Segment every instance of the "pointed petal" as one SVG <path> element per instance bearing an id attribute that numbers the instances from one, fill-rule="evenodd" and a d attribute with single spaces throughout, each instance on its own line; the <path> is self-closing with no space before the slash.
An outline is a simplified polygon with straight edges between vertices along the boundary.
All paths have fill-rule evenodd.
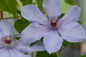
<path id="1" fill-rule="evenodd" d="M 12 50 L 9 50 L 10 57 L 32 57 L 28 55 L 25 55 L 25 54 L 18 51 L 14 49 L 10 49 Z"/>
<path id="2" fill-rule="evenodd" d="M 28 20 L 29 21 L 33 22 L 37 22 L 41 24 L 46 24 L 44 23 L 48 20 L 46 18 L 41 12 L 35 5 L 27 5 L 21 8 L 21 12 L 22 16 Z"/>
<path id="3" fill-rule="evenodd" d="M 2 34 L 2 38 L 3 36 L 9 36 L 9 35 L 14 36 L 13 28 L 11 26 L 6 20 L 2 20 L 0 21 L 0 34 Z M 0 36 L 1 36 L 1 35 Z"/>
<path id="4" fill-rule="evenodd" d="M 59 15 L 60 17 L 61 12 L 60 11 L 59 4 L 59 0 L 44 0 L 43 4 L 43 8 L 44 8 L 46 13 L 48 14 L 49 18 L 56 18 L 56 20 Z"/>
<path id="5" fill-rule="evenodd" d="M 36 23 L 34 23 L 30 24 L 26 29 L 25 28 L 21 34 L 21 41 L 25 42 L 26 43 L 30 43 L 34 42 L 38 40 L 40 40 L 40 39 L 47 31 L 46 27 L 43 26 Z"/>
<path id="6" fill-rule="evenodd" d="M 52 31 L 48 32 L 44 37 L 44 40 L 43 40 L 46 50 L 47 48 L 48 53 L 51 53 L 49 54 L 56 52 L 61 48 L 63 40 L 62 40 L 56 31 Z"/>
<path id="7" fill-rule="evenodd" d="M 73 22 L 66 25 L 62 26 L 58 29 L 58 30 L 62 38 L 70 42 L 80 42 L 84 40 L 86 40 L 85 37 L 86 39 L 86 35 L 84 30 L 81 25 L 75 22 Z"/>
<path id="8" fill-rule="evenodd" d="M 46 50 L 43 43 L 44 42 L 38 41 L 36 44 L 31 47 L 30 48 L 31 53 L 32 52 L 37 51 L 45 51 Z"/>
<path id="9" fill-rule="evenodd" d="M 78 21 L 78 20 L 80 16 L 81 10 L 82 9 L 77 6 L 72 6 L 69 10 L 61 20 L 61 21 L 63 24 L 67 23 L 68 24 L 69 23 Z"/>

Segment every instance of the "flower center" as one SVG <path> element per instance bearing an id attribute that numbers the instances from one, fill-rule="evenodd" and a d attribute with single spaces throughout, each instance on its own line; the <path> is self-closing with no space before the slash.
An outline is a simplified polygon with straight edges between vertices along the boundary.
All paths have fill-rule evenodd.
<path id="1" fill-rule="evenodd" d="M 11 44 L 12 40 L 11 38 L 7 38 L 3 41 L 7 44 Z"/>
<path id="2" fill-rule="evenodd" d="M 11 36 L 6 36 L 8 37 L 3 37 L 1 41 L 2 41 L 2 46 L 6 48 L 11 48 L 15 47 L 16 43 L 17 45 L 17 40 L 16 40 Z"/>
<path id="3" fill-rule="evenodd" d="M 50 24 L 50 28 L 52 29 L 56 29 L 57 27 L 57 22 L 55 21 L 51 21 Z"/>
<path id="4" fill-rule="evenodd" d="M 56 27 L 56 21 L 52 21 L 51 24 L 52 27 Z"/>

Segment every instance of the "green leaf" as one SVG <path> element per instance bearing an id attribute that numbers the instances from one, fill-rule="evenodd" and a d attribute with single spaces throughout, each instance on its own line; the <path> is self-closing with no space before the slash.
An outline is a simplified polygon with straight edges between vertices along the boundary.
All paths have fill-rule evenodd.
<path id="1" fill-rule="evenodd" d="M 4 0 L 0 0 L 0 11 L 9 11 L 9 9 L 6 2 Z"/>
<path id="2" fill-rule="evenodd" d="M 16 30 L 20 33 L 21 33 L 21 31 L 25 29 L 30 23 L 30 22 L 23 18 L 20 19 L 15 21 L 14 26 Z"/>
<path id="3" fill-rule="evenodd" d="M 31 4 L 32 2 L 32 0 L 20 0 L 23 4 L 24 5 Z"/>
<path id="4" fill-rule="evenodd" d="M 43 0 L 38 1 L 40 0 L 36 0 L 36 1 L 38 5 L 39 9 L 42 9 Z"/>
<path id="5" fill-rule="evenodd" d="M 41 52 L 37 52 L 36 57 L 48 57 L 50 55 L 45 51 L 39 51 Z"/>
<path id="6" fill-rule="evenodd" d="M 57 57 L 57 54 L 55 53 L 53 53 L 48 56 L 49 57 Z"/>
<path id="7" fill-rule="evenodd" d="M 81 55 L 83 56 L 79 56 L 82 57 L 86 57 L 86 55 Z"/>
<path id="8" fill-rule="evenodd" d="M 32 43 L 31 42 L 30 47 L 32 47 L 35 43 L 36 45 L 37 41 Z"/>
<path id="9" fill-rule="evenodd" d="M 63 12 L 58 18 L 59 21 L 65 14 Z"/>
<path id="10" fill-rule="evenodd" d="M 71 43 L 65 40 L 63 42 L 63 46 L 67 46 L 71 44 Z"/>
<path id="11" fill-rule="evenodd" d="M 65 40 L 63 42 L 63 46 L 67 46 L 72 44 L 73 45 L 78 48 L 79 47 L 79 43 L 71 43 Z"/>
<path id="12" fill-rule="evenodd" d="M 41 52 L 37 52 L 36 57 L 57 57 L 57 54 L 55 53 L 50 54 L 46 51 L 39 51 Z"/>
<path id="13" fill-rule="evenodd" d="M 65 2 L 71 5 L 75 5 L 77 4 L 73 1 L 75 0 L 65 0 Z"/>
<path id="14" fill-rule="evenodd" d="M 21 38 L 19 37 L 14 38 L 17 40 L 18 40 Z"/>
<path id="15" fill-rule="evenodd" d="M 17 10 L 17 14 L 20 14 L 21 16 L 21 11 L 19 10 Z"/>
<path id="16" fill-rule="evenodd" d="M 56 53 L 58 57 L 62 57 L 61 51 L 59 51 Z"/>
<path id="17" fill-rule="evenodd" d="M 5 0 L 5 1 L 7 4 L 10 12 L 13 14 L 14 18 L 16 17 L 17 13 L 17 4 L 16 0 Z"/>
<path id="18" fill-rule="evenodd" d="M 63 12 L 60 16 L 61 19 L 65 14 Z"/>
<path id="19" fill-rule="evenodd" d="M 7 11 L 13 14 L 14 17 L 16 17 L 17 13 L 17 4 L 16 0 L 0 0 L 0 11 Z"/>
<path id="20" fill-rule="evenodd" d="M 79 43 L 70 43 L 73 45 L 77 48 L 79 48 Z"/>
<path id="21" fill-rule="evenodd" d="M 76 21 L 80 24 L 82 24 L 82 22 L 80 21 Z"/>

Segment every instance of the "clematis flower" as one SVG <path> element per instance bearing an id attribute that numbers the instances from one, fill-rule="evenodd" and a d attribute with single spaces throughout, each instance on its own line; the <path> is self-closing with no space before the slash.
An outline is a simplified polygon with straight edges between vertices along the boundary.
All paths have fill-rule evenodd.
<path id="1" fill-rule="evenodd" d="M 14 33 L 12 28 L 9 23 L 5 20 L 1 20 L 0 23 L 0 57 L 30 57 L 30 55 L 26 55 L 23 53 L 30 53 L 34 51 L 39 51 L 44 49 L 42 45 L 41 47 L 42 43 L 43 42 L 37 42 L 34 46 L 30 47 L 29 46 L 28 44 L 24 43 L 23 44 L 20 40 L 16 40 L 14 37 Z M 39 49 L 37 48 L 40 47 Z M 39 43 L 39 44 L 38 45 L 38 43 Z"/>
<path id="2" fill-rule="evenodd" d="M 77 23 L 78 20 L 80 16 L 81 10 L 82 9 L 77 6 L 72 6 L 64 16 L 65 17 L 62 17 L 59 21 L 59 17 L 61 14 L 59 7 L 59 0 L 44 0 L 43 3 L 43 7 L 48 16 L 48 18 L 45 17 L 38 8 L 34 5 L 27 5 L 21 8 L 21 12 L 22 16 L 28 20 L 28 21 L 32 22 L 29 26 L 22 31 L 21 35 L 21 39 L 22 41 L 25 40 L 24 42 L 26 42 L 30 43 L 34 42 L 38 40 L 40 40 L 41 37 L 44 37 L 43 40 L 44 45 L 46 49 L 49 53 L 53 53 L 56 52 L 61 48 L 63 40 L 66 40 L 70 42 L 80 42 L 84 40 L 85 40 L 85 32 L 81 25 Z"/>

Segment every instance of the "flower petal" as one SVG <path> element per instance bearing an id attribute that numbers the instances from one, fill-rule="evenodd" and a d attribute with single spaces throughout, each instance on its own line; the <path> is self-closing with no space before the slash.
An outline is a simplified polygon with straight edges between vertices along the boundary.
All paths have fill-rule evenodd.
<path id="1" fill-rule="evenodd" d="M 17 50 L 24 53 L 30 53 L 30 49 L 28 44 L 20 43 L 16 46 L 16 50 Z"/>
<path id="2" fill-rule="evenodd" d="M 3 49 L 4 48 L 3 45 L 2 41 L 0 41 L 0 49 Z"/>
<path id="3" fill-rule="evenodd" d="M 4 36 L 0 30 L 0 38 L 4 37 Z"/>
<path id="4" fill-rule="evenodd" d="M 29 21 L 33 22 L 37 22 L 41 24 L 45 24 L 46 21 L 47 23 L 47 19 L 46 18 L 41 12 L 35 5 L 27 5 L 21 8 L 21 12 L 22 16 L 28 20 Z"/>
<path id="5" fill-rule="evenodd" d="M 18 51 L 14 49 L 8 49 L 10 50 L 6 49 L 2 48 L 4 49 L 0 49 L 0 57 L 32 57 L 28 55 L 25 55 L 25 54 Z"/>
<path id="6" fill-rule="evenodd" d="M 38 40 L 40 40 L 40 39 L 47 31 L 46 27 L 43 26 L 36 23 L 34 23 L 30 24 L 26 29 L 25 28 L 21 34 L 21 41 L 25 42 L 26 43 L 30 43 L 34 42 Z"/>
<path id="7" fill-rule="evenodd" d="M 0 57 L 11 57 L 8 55 L 10 55 L 8 51 L 9 50 L 4 49 L 0 49 Z"/>
<path id="8" fill-rule="evenodd" d="M 40 41 L 39 40 L 36 44 L 31 47 L 30 48 L 31 53 L 32 52 L 37 51 L 45 51 L 46 50 L 43 44 L 44 43 Z"/>
<path id="9" fill-rule="evenodd" d="M 6 20 L 1 20 L 0 23 L 0 35 L 1 33 L 3 38 L 3 36 L 8 36 L 10 36 L 8 35 L 14 36 L 13 28 L 11 26 Z M 1 35 L 0 36 L 1 38 Z"/>
<path id="10" fill-rule="evenodd" d="M 82 9 L 77 6 L 72 6 L 62 19 L 60 20 L 63 24 L 67 23 L 68 24 L 69 23 L 78 21 L 78 20 L 80 16 L 81 10 Z"/>
<path id="11" fill-rule="evenodd" d="M 44 0 L 43 4 L 43 8 L 44 8 L 50 19 L 51 18 L 56 18 L 56 20 L 59 15 L 60 17 L 61 12 L 60 11 L 59 4 L 59 0 Z"/>
<path id="12" fill-rule="evenodd" d="M 18 51 L 25 53 L 30 53 L 36 51 L 44 51 L 45 49 L 45 48 L 42 42 L 40 41 L 39 41 L 31 47 L 30 48 L 29 44 L 25 43 L 22 43 L 22 42 L 17 45 L 16 48 Z"/>
<path id="13" fill-rule="evenodd" d="M 61 38 L 57 32 L 58 31 L 52 31 L 48 32 L 44 37 L 44 40 L 43 40 L 45 47 L 50 54 L 56 52 L 61 48 L 63 40 Z"/>
<path id="14" fill-rule="evenodd" d="M 12 50 L 9 50 L 10 57 L 32 57 L 28 55 L 25 55 L 25 54 L 18 51 L 14 49 L 10 49 Z"/>
<path id="15" fill-rule="evenodd" d="M 60 27 L 58 30 L 62 38 L 70 42 L 80 42 L 84 40 L 86 40 L 86 35 L 84 30 L 81 25 L 75 22 L 71 22 L 73 23 L 70 23 Z"/>

